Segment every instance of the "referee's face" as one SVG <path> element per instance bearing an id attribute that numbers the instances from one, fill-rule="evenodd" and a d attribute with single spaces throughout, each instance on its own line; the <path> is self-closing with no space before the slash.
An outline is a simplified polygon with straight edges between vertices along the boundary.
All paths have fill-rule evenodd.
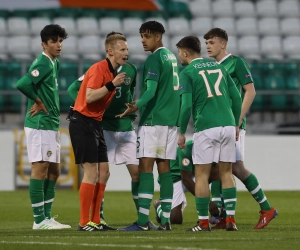
<path id="1" fill-rule="evenodd" d="M 122 40 L 118 40 L 114 46 L 113 45 L 113 50 L 114 60 L 115 62 L 118 66 L 123 65 L 126 63 L 128 56 L 129 55 L 127 42 Z"/>

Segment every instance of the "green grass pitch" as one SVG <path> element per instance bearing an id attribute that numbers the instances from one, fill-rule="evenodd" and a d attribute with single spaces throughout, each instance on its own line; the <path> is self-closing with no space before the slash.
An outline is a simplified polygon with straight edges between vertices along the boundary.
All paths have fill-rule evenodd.
<path id="1" fill-rule="evenodd" d="M 77 191 L 63 190 L 57 190 L 52 215 L 59 214 L 57 221 L 71 225 L 73 229 L 57 230 L 32 230 L 33 219 L 29 199 L 28 191 L 21 190 L 12 192 L 0 192 L 0 249 L 6 250 L 15 249 L 44 249 L 70 249 L 74 250 L 87 248 L 92 249 L 106 249 L 110 250 L 117 249 L 169 249 L 179 250 L 246 249 L 256 250 L 267 249 L 286 249 L 291 250 L 300 248 L 300 191 L 284 191 L 265 192 L 272 205 L 278 210 L 279 214 L 265 229 L 259 230 L 253 229 L 259 218 L 259 207 L 248 192 L 238 192 L 236 220 L 239 231 L 235 232 L 228 232 L 221 230 L 209 232 L 185 232 L 186 229 L 195 225 L 197 218 L 193 196 L 187 193 L 188 205 L 184 212 L 184 223 L 180 225 L 173 225 L 171 232 L 152 231 L 146 232 L 122 232 L 118 231 L 108 232 L 76 232 L 79 219 L 79 200 Z M 136 214 L 130 192 L 106 192 L 104 211 L 106 221 L 113 227 L 124 227 L 136 220 Z M 155 222 L 155 212 L 151 206 L 150 219 Z M 155 192 L 154 200 L 160 196 Z"/>

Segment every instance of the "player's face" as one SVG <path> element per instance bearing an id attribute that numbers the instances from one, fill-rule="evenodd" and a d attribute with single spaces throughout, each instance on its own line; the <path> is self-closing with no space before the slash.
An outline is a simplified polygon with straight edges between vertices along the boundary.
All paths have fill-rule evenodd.
<path id="1" fill-rule="evenodd" d="M 44 52 L 53 59 L 61 55 L 62 47 L 63 38 L 59 37 L 55 40 L 53 40 L 51 39 L 46 42 L 48 43 L 42 42 L 43 49 L 44 47 Z"/>
<path id="2" fill-rule="evenodd" d="M 144 51 L 149 51 L 153 52 L 158 48 L 160 47 L 159 41 L 161 41 L 161 35 L 157 34 L 150 33 L 149 31 L 147 32 L 140 33 L 141 37 L 142 47 L 143 45 Z"/>
<path id="3" fill-rule="evenodd" d="M 180 61 L 183 66 L 188 65 L 186 54 L 186 51 L 184 49 L 180 48 L 178 48 L 178 56 Z"/>
<path id="4" fill-rule="evenodd" d="M 129 54 L 128 50 L 128 46 L 126 41 L 120 40 L 118 40 L 114 46 L 112 50 L 113 51 L 114 59 L 114 60 L 117 65 L 118 66 L 123 65 L 125 64 Z"/>
<path id="5" fill-rule="evenodd" d="M 210 57 L 214 57 L 214 58 L 218 57 L 218 56 L 226 46 L 226 42 L 224 40 L 217 37 L 216 37 L 206 40 L 206 46 L 207 52 Z"/>

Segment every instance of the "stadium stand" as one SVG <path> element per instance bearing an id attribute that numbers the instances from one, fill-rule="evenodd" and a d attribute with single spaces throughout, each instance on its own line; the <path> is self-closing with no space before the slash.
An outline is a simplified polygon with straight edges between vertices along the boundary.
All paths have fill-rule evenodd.
<path id="1" fill-rule="evenodd" d="M 8 90 L 13 91 L 12 82 L 22 75 L 32 60 L 40 53 L 38 49 L 41 43 L 39 35 L 41 28 L 50 23 L 57 23 L 66 28 L 70 36 L 64 43 L 62 55 L 60 61 L 69 65 L 60 74 L 67 74 L 64 84 L 69 84 L 84 72 L 89 65 L 105 55 L 104 41 L 106 34 L 112 31 L 118 31 L 127 35 L 130 54 L 129 59 L 139 67 L 148 54 L 143 51 L 138 30 L 142 22 L 150 20 L 157 20 L 164 25 L 166 32 L 164 36 L 164 45 L 177 54 L 176 43 L 185 35 L 197 35 L 202 43 L 202 56 L 207 57 L 203 36 L 210 28 L 217 27 L 225 29 L 229 34 L 228 52 L 244 57 L 249 64 L 254 78 L 257 94 L 251 112 L 272 112 L 292 110 L 299 111 L 299 95 L 300 25 L 300 4 L 298 0 L 259 0 L 255 1 L 245 0 L 158 0 L 164 8 L 157 11 L 133 11 L 74 8 L 42 9 L 38 10 L 0 10 L 0 71 L 7 68 L 9 72 L 15 71 L 16 78 L 12 79 L 7 73 L 1 76 L 0 91 Z M 18 102 L 10 95 L 1 95 L 0 104 L 5 102 L 14 103 L 13 107 L 16 107 Z M 11 108 L 10 112 L 18 112 L 18 108 Z M 63 111 L 68 105 L 64 103 Z M 69 66 L 77 63 L 77 67 Z"/>

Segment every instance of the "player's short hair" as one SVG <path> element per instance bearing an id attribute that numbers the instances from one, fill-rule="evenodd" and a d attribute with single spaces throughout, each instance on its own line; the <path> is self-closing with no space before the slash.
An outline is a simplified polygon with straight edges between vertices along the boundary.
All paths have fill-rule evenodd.
<path id="1" fill-rule="evenodd" d="M 226 41 L 228 41 L 228 36 L 226 31 L 220 28 L 214 28 L 210 30 L 204 35 L 204 39 L 209 40 L 207 39 L 211 39 L 215 37 L 218 37 L 225 40 Z"/>
<path id="2" fill-rule="evenodd" d="M 187 36 L 183 38 L 175 45 L 179 48 L 184 48 L 196 53 L 199 53 L 200 55 L 201 49 L 201 43 L 198 37 L 194 36 Z"/>
<path id="3" fill-rule="evenodd" d="M 109 33 L 108 33 L 106 37 L 107 38 L 112 35 L 119 34 L 119 35 L 123 35 L 123 34 L 119 32 L 115 32 L 113 31 Z"/>
<path id="4" fill-rule="evenodd" d="M 105 42 L 105 47 L 106 51 L 107 51 L 109 47 L 114 47 L 118 40 L 120 40 L 127 41 L 125 36 L 123 34 L 116 32 L 112 32 L 108 34 L 107 34 Z"/>
<path id="5" fill-rule="evenodd" d="M 60 37 L 64 40 L 68 37 L 66 30 L 59 25 L 55 24 L 49 24 L 51 25 L 47 25 L 41 30 L 40 34 L 42 42 L 48 43 L 47 42 L 47 41 L 52 40 L 56 42 L 59 36 Z"/>
<path id="6" fill-rule="evenodd" d="M 153 33 L 157 33 L 164 34 L 165 32 L 165 30 L 162 24 L 156 21 L 149 21 L 144 23 L 143 23 L 140 28 L 139 31 L 141 33 L 146 32 Z"/>

